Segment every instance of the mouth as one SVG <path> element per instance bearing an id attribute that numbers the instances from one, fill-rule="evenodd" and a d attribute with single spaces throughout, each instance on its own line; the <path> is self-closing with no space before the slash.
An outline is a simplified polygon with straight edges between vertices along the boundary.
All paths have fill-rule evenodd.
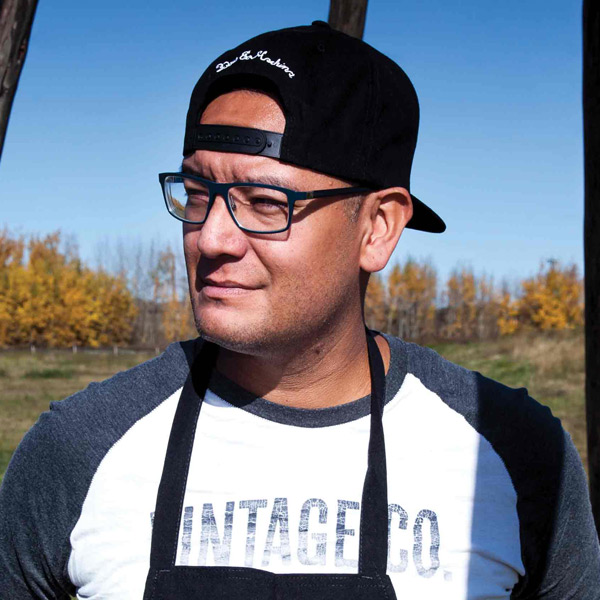
<path id="1" fill-rule="evenodd" d="M 206 297 L 211 298 L 220 298 L 244 295 L 258 289 L 242 283 L 230 280 L 219 280 L 210 278 L 201 278 L 201 286 L 200 293 Z"/>

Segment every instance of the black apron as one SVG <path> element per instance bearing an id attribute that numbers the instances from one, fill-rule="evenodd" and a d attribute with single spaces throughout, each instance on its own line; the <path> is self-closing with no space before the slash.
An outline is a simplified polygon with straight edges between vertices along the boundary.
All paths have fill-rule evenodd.
<path id="1" fill-rule="evenodd" d="M 216 600 L 396 600 L 391 581 L 386 573 L 388 546 L 388 512 L 385 449 L 382 419 L 382 414 L 385 397 L 385 373 L 380 353 L 372 333 L 367 330 L 367 336 L 371 383 L 371 415 L 367 473 L 364 484 L 361 509 L 358 570 L 358 574 L 275 574 L 267 571 L 245 567 L 189 566 L 175 566 L 178 538 L 185 491 L 196 426 L 201 406 L 216 359 L 218 347 L 205 341 L 194 362 L 181 394 L 171 431 L 157 499 L 152 536 L 150 566 L 145 588 L 144 600 Z"/>

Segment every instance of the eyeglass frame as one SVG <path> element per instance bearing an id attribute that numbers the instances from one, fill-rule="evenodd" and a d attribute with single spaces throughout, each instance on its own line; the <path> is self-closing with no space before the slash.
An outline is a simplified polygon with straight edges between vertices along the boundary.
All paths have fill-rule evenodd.
<path id="1" fill-rule="evenodd" d="M 290 229 L 292 221 L 295 202 L 299 200 L 305 200 L 343 195 L 365 193 L 375 191 L 371 188 L 357 187 L 347 187 L 323 190 L 301 191 L 292 190 L 288 188 L 256 182 L 243 182 L 221 183 L 211 181 L 198 176 L 180 172 L 165 172 L 158 175 L 165 203 L 169 214 L 180 221 L 186 223 L 198 225 L 204 224 L 207 220 L 217 195 L 221 196 L 224 200 L 229 213 L 237 227 L 241 230 L 249 233 L 264 234 L 274 234 L 284 232 Z M 229 190 L 233 187 L 241 187 L 255 186 L 280 191 L 286 195 L 288 202 L 288 221 L 285 227 L 277 230 L 267 231 L 253 230 L 242 226 L 237 220 L 234 214 L 229 196 Z M 207 187 L 209 196 L 205 219 L 201 221 L 192 221 L 179 216 L 172 212 L 167 196 L 165 181 L 170 176 L 184 178 L 200 182 Z"/>

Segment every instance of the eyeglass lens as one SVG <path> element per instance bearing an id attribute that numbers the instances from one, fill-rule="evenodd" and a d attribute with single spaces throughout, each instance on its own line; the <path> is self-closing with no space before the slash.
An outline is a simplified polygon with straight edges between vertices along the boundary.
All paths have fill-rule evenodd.
<path id="1" fill-rule="evenodd" d="M 241 185 L 230 188 L 228 196 L 228 201 L 235 219 L 241 227 L 255 231 L 268 232 L 283 229 L 287 226 L 289 209 L 287 196 L 284 192 L 260 186 Z M 165 180 L 165 192 L 170 212 L 176 217 L 197 223 L 203 223 L 206 218 L 209 199 L 209 190 L 204 184 L 196 180 L 180 176 L 168 176 Z"/>

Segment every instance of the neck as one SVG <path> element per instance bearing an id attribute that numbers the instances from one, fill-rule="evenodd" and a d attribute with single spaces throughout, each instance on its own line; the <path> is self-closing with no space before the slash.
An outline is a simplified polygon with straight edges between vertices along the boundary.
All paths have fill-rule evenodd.
<path id="1" fill-rule="evenodd" d="M 371 387 L 365 326 L 360 319 L 353 327 L 343 327 L 319 337 L 311 336 L 307 340 L 296 341 L 288 349 L 277 346 L 277 351 L 258 356 L 238 353 L 221 347 L 216 366 L 218 371 L 245 389 L 272 402 L 292 407 L 311 409 L 323 408 L 347 403 L 369 394 Z M 389 346 L 382 336 L 377 336 L 376 340 L 387 372 L 390 360 Z"/>

